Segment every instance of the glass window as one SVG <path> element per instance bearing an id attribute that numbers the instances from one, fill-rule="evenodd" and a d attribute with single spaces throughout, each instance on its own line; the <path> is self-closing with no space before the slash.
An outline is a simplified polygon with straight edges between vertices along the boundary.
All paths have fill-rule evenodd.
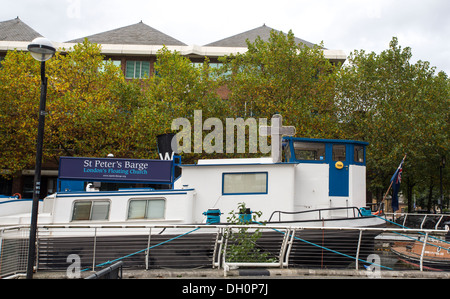
<path id="1" fill-rule="evenodd" d="M 345 161 L 346 159 L 346 145 L 333 145 L 332 157 L 333 161 Z"/>
<path id="2" fill-rule="evenodd" d="M 91 210 L 91 215 L 90 220 L 108 220 L 109 214 L 109 207 L 110 203 L 106 201 L 94 201 Z"/>
<path id="3" fill-rule="evenodd" d="M 354 160 L 355 162 L 364 163 L 364 147 L 362 146 L 355 146 L 354 149 Z"/>
<path id="4" fill-rule="evenodd" d="M 148 202 L 147 200 L 146 218 L 149 219 L 160 219 L 164 218 L 165 205 L 165 201 L 163 200 L 149 200 Z"/>
<path id="5" fill-rule="evenodd" d="M 268 191 L 267 188 L 268 173 L 227 173 L 223 174 L 223 195 L 242 194 L 267 194 Z"/>
<path id="6" fill-rule="evenodd" d="M 325 159 L 325 144 L 323 143 L 307 142 L 294 142 L 294 148 L 295 156 L 297 160 L 305 160 L 324 161 Z"/>
<path id="7" fill-rule="evenodd" d="M 90 201 L 88 202 L 75 202 L 74 205 L 72 220 L 72 221 L 79 220 L 89 220 L 90 218 L 90 212 L 92 204 L 92 202 Z"/>
<path id="8" fill-rule="evenodd" d="M 83 220 L 108 220 L 109 216 L 109 212 L 110 202 L 102 200 L 104 201 L 79 201 L 74 203 L 73 213 L 72 217 L 72 221 Z"/>
<path id="9" fill-rule="evenodd" d="M 116 66 L 120 68 L 121 66 L 121 61 L 119 60 L 104 60 L 102 66 L 98 68 L 100 72 L 104 72 L 105 70 L 106 65 L 110 63 L 111 63 Z"/>
<path id="10" fill-rule="evenodd" d="M 132 200 L 129 205 L 128 215 L 128 219 L 145 219 L 146 205 L 147 200 Z"/>
<path id="11" fill-rule="evenodd" d="M 152 199 L 150 200 L 131 200 L 129 204 L 128 219 L 163 219 L 165 211 L 165 199 Z"/>
<path id="12" fill-rule="evenodd" d="M 126 62 L 126 69 L 125 76 L 127 79 L 140 78 L 144 78 L 149 76 L 150 72 L 150 62 L 148 61 L 134 61 L 130 60 Z"/>

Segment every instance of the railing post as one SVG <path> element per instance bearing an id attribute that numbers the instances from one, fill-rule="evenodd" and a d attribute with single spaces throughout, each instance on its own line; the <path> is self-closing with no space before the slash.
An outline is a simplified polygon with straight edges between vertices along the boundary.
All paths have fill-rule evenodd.
<path id="1" fill-rule="evenodd" d="M 425 215 L 420 226 L 420 229 L 423 229 L 423 224 L 424 224 L 426 219 L 428 215 L 429 214 L 425 214 Z"/>
<path id="2" fill-rule="evenodd" d="M 425 238 L 423 244 L 422 250 L 420 258 L 420 270 L 422 273 L 423 269 L 423 259 L 424 255 L 427 242 L 429 233 L 427 232 L 426 231 Z"/>
<path id="3" fill-rule="evenodd" d="M 363 232 L 360 228 L 359 235 L 358 243 L 357 247 L 356 262 L 356 270 L 360 269 L 359 268 L 359 257 L 361 244 L 362 238 L 362 234 Z"/>
<path id="4" fill-rule="evenodd" d="M 149 258 L 150 252 L 149 252 L 151 237 L 152 229 L 150 226 L 149 231 L 149 233 L 147 245 L 146 255 L 145 260 L 146 270 L 148 270 L 149 264 Z"/>
<path id="5" fill-rule="evenodd" d="M 95 271 L 95 267 L 96 255 L 96 243 L 97 231 L 97 227 L 95 227 L 94 230 L 94 243 L 93 254 L 92 271 Z"/>
<path id="6" fill-rule="evenodd" d="M 215 268 L 217 265 L 217 268 L 220 268 L 221 264 L 221 262 L 222 250 L 225 237 L 224 232 L 224 228 L 220 227 L 216 228 L 218 229 L 216 236 L 214 247 L 213 255 L 213 259 L 212 268 Z M 217 259 L 216 261 L 216 257 L 217 255 Z"/>

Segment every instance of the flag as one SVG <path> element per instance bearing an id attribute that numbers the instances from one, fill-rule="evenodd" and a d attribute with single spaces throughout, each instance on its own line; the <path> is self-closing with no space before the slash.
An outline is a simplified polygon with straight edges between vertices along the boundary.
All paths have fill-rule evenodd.
<path id="1" fill-rule="evenodd" d="M 392 184 L 392 188 L 393 192 L 392 197 L 392 208 L 395 213 L 399 208 L 398 193 L 400 189 L 400 185 L 402 176 L 402 167 L 406 156 L 405 156 L 390 181 Z"/>

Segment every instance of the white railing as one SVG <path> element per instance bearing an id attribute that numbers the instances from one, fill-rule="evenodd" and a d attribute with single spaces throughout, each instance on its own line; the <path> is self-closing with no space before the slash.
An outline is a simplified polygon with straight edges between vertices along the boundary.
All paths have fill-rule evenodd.
<path id="1" fill-rule="evenodd" d="M 450 214 L 427 214 L 405 213 L 384 213 L 386 214 L 382 217 L 388 220 L 396 223 L 402 226 L 402 227 L 428 229 L 449 229 L 445 227 L 445 222 L 450 221 Z"/>
<path id="2" fill-rule="evenodd" d="M 391 262 L 398 257 L 391 252 L 389 246 L 398 241 L 389 240 L 389 236 L 406 236 L 401 242 L 414 242 L 420 238 L 424 245 L 420 257 L 420 266 L 417 270 L 424 271 L 425 245 L 432 239 L 443 240 L 443 250 L 450 250 L 450 243 L 444 241 L 447 231 L 430 229 L 382 228 L 334 228 L 249 225 L 151 225 L 145 226 L 38 226 L 36 271 L 45 271 L 66 270 L 74 260 L 67 259 L 70 255 L 79 257 L 79 271 L 93 271 L 122 260 L 126 268 L 146 269 L 165 268 L 187 268 L 210 267 L 224 269 L 224 273 L 235 267 L 261 267 L 344 268 L 364 269 L 362 265 L 377 267 L 381 270 L 405 270 L 407 265 Z M 29 227 L 0 228 L 0 278 L 26 272 L 26 265 Z M 243 258 L 235 252 L 246 246 L 251 247 L 249 251 L 264 259 Z M 260 238 L 250 239 L 256 233 L 260 234 Z M 240 234 L 241 240 L 231 237 Z M 375 254 L 380 259 L 372 259 Z M 380 235 L 385 237 L 378 239 Z"/>

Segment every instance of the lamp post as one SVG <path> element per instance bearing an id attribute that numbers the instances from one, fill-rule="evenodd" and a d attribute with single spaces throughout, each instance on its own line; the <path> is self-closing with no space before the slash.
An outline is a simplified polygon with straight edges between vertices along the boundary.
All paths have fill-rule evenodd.
<path id="1" fill-rule="evenodd" d="M 45 38 L 40 37 L 35 39 L 28 45 L 28 49 L 33 58 L 41 62 L 41 89 L 40 100 L 39 117 L 38 130 L 36 142 L 36 159 L 34 179 L 33 199 L 29 241 L 27 271 L 27 279 L 33 279 L 33 269 L 35 260 L 37 223 L 39 202 L 41 183 L 41 171 L 42 161 L 43 141 L 45 121 L 45 114 L 47 87 L 47 79 L 45 75 L 45 61 L 49 60 L 55 54 L 56 50 L 50 41 Z"/>
<path id="2" fill-rule="evenodd" d="M 440 196 L 439 203 L 441 211 L 442 214 L 443 212 L 443 210 L 445 205 L 443 191 L 443 169 L 445 166 L 446 161 L 445 156 L 442 156 L 440 166 Z"/>

